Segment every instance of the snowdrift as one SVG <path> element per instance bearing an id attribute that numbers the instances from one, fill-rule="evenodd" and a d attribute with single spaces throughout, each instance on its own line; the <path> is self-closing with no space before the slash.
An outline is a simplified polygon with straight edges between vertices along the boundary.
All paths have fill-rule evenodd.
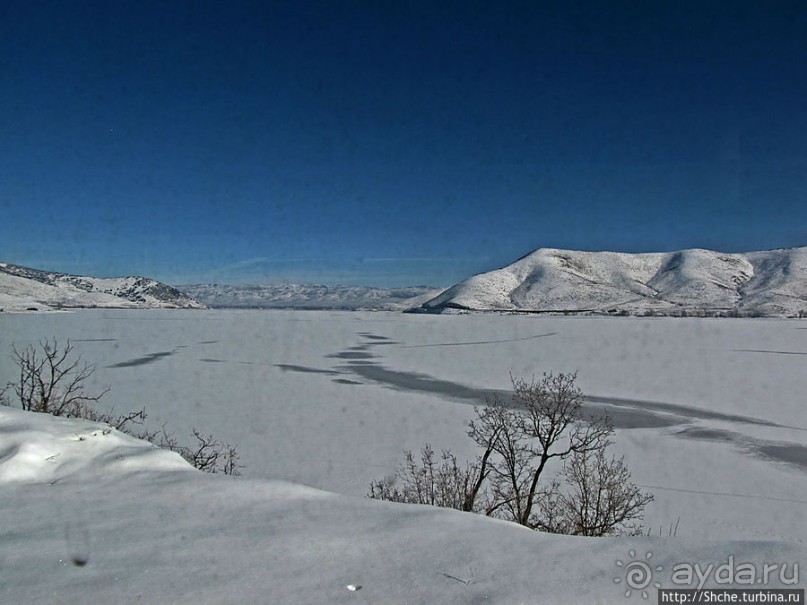
<path id="1" fill-rule="evenodd" d="M 707 542 L 674 538 L 587 539 L 542 534 L 511 524 L 467 513 L 341 496 L 290 483 L 206 475 L 190 468 L 176 455 L 117 432 L 104 425 L 0 408 L 0 518 L 2 522 L 0 601 L 10 603 L 85 602 L 212 603 L 626 603 L 626 591 L 641 603 L 643 590 L 655 599 L 655 584 L 630 584 L 625 567 L 632 562 L 651 562 L 652 581 L 669 588 L 672 568 L 683 561 L 705 565 L 737 560 L 788 564 L 785 581 L 793 575 L 792 563 L 803 560 L 807 550 L 803 544 L 747 541 Z M 786 586 L 776 576 L 766 586 Z"/>

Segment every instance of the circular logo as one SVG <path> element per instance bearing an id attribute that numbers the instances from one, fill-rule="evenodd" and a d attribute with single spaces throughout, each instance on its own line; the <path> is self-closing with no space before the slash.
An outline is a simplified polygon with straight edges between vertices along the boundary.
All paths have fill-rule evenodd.
<path id="1" fill-rule="evenodd" d="M 663 571 L 661 564 L 651 568 L 650 560 L 652 557 L 652 552 L 647 552 L 643 559 L 637 559 L 635 550 L 630 550 L 629 555 L 632 560 L 628 562 L 617 560 L 615 564 L 624 570 L 623 576 L 613 578 L 616 584 L 621 584 L 624 582 L 626 589 L 624 593 L 626 597 L 630 597 L 634 591 L 640 591 L 643 599 L 648 599 L 648 593 L 645 589 L 652 583 L 658 589 L 662 585 L 658 582 L 653 582 L 653 571 Z"/>

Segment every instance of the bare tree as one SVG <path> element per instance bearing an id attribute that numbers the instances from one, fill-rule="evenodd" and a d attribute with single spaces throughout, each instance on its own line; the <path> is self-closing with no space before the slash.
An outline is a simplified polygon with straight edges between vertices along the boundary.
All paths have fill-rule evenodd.
<path id="1" fill-rule="evenodd" d="M 479 477 L 483 481 L 487 480 L 490 486 L 489 490 L 485 493 L 487 500 L 484 507 L 485 514 L 517 520 L 522 514 L 524 499 L 522 495 L 526 490 L 528 479 L 529 452 L 520 429 L 523 420 L 519 412 L 506 404 L 496 395 L 487 399 L 487 404 L 483 409 L 475 408 L 476 418 L 470 422 L 468 434 L 484 451 L 481 461 Z"/>
<path id="2" fill-rule="evenodd" d="M 652 495 L 641 491 L 631 480 L 631 476 L 622 458 L 607 458 L 604 450 L 574 453 L 565 464 L 561 475 L 565 480 L 565 488 L 556 478 L 549 489 L 542 492 L 537 504 L 540 511 L 535 527 L 548 532 L 590 536 L 601 536 L 613 534 L 636 534 L 642 532 L 637 522 L 642 519 L 644 507 L 654 499 Z"/>
<path id="3" fill-rule="evenodd" d="M 70 342 L 61 347 L 56 339 L 41 341 L 38 347 L 31 345 L 21 351 L 12 346 L 12 357 L 19 370 L 18 380 L 7 384 L 0 392 L 0 405 L 12 406 L 7 393 L 12 392 L 23 410 L 106 423 L 114 428 L 157 445 L 177 452 L 197 469 L 212 473 L 221 472 L 231 475 L 240 475 L 239 455 L 235 446 L 220 442 L 211 435 L 205 436 L 195 429 L 192 434 L 196 441 L 195 446 L 184 446 L 179 444 L 173 434 L 166 431 L 165 426 L 157 431 L 142 429 L 136 432 L 131 425 L 143 425 L 147 417 L 145 409 L 122 415 L 97 410 L 93 405 L 109 392 L 109 387 L 97 394 L 89 394 L 85 389 L 85 384 L 95 371 L 95 366 L 84 362 L 81 355 L 76 355 Z"/>
<path id="4" fill-rule="evenodd" d="M 545 373 L 540 380 L 528 382 L 511 377 L 513 405 L 519 410 L 524 410 L 499 436 L 501 463 L 494 468 L 495 474 L 494 487 L 500 492 L 502 499 L 510 501 L 509 508 L 515 522 L 529 527 L 540 480 L 548 462 L 554 459 L 564 460 L 571 455 L 600 451 L 609 445 L 613 431 L 610 420 L 606 416 L 585 420 L 581 413 L 583 395 L 575 383 L 577 374 Z"/>
<path id="5" fill-rule="evenodd" d="M 91 405 L 97 402 L 109 392 L 109 386 L 96 395 L 90 395 L 84 388 L 85 383 L 95 371 L 95 366 L 84 362 L 81 355 L 75 355 L 69 339 L 64 347 L 60 347 L 57 339 L 40 341 L 38 348 L 31 345 L 21 351 L 12 346 L 12 357 L 19 370 L 18 381 L 8 383 L 0 394 L 0 404 L 12 405 L 5 394 L 11 389 L 23 410 L 107 423 L 116 429 L 126 431 L 130 424 L 142 425 L 146 418 L 145 408 L 122 415 L 97 410 Z"/>
<path id="6" fill-rule="evenodd" d="M 486 514 L 510 520 L 526 526 L 535 526 L 533 515 L 536 499 L 540 492 L 540 481 L 549 463 L 554 459 L 564 460 L 575 453 L 584 453 L 602 450 L 610 443 L 611 425 L 607 417 L 585 419 L 581 413 L 583 394 L 575 385 L 576 374 L 550 374 L 529 382 L 511 377 L 512 397 L 509 405 L 496 395 L 489 398 L 484 409 L 476 409 L 476 419 L 469 424 L 469 435 L 483 449 L 480 477 L 489 478 L 490 487 L 489 500 L 485 508 Z"/>
<path id="7" fill-rule="evenodd" d="M 469 422 L 467 435 L 482 449 L 483 453 L 479 455 L 474 466 L 475 472 L 470 488 L 465 495 L 464 511 L 474 511 L 482 507 L 487 515 L 492 513 L 494 505 L 490 499 L 490 495 L 485 488 L 486 483 L 494 467 L 491 457 L 497 451 L 497 445 L 501 443 L 501 437 L 513 420 L 512 412 L 500 404 L 500 400 L 493 398 L 484 409 L 475 408 L 476 419 Z M 480 496 L 487 501 L 483 504 L 479 503 Z"/>
<path id="8" fill-rule="evenodd" d="M 488 398 L 484 408 L 475 408 L 476 417 L 469 423 L 468 435 L 483 452 L 463 469 L 450 451 L 442 451 L 442 465 L 434 461 L 434 452 L 428 445 L 421 450 L 421 460 L 416 461 L 411 451 L 405 451 L 405 461 L 394 478 L 372 483 L 369 495 L 374 498 L 437 505 L 477 512 L 512 521 L 531 528 L 570 534 L 603 535 L 628 529 L 630 522 L 641 519 L 643 507 L 653 499 L 630 482 L 630 475 L 622 459 L 606 458 L 605 451 L 610 444 L 613 431 L 609 417 L 586 417 L 582 412 L 583 395 L 576 385 L 576 374 L 550 373 L 529 382 L 511 377 L 512 399 L 506 403 L 497 395 Z M 555 460 L 563 463 L 564 485 L 556 478 L 544 482 L 547 469 Z"/>
<path id="9" fill-rule="evenodd" d="M 68 339 L 66 346 L 60 348 L 57 339 L 40 341 L 39 348 L 31 345 L 21 351 L 12 346 L 12 357 L 19 369 L 18 381 L 7 384 L 6 389 L 11 389 L 23 410 L 48 413 L 57 416 L 82 417 L 91 403 L 98 401 L 109 391 L 109 387 L 94 396 L 85 390 L 85 384 L 95 371 L 95 366 L 83 362 L 82 357 L 73 355 L 73 348 Z"/>

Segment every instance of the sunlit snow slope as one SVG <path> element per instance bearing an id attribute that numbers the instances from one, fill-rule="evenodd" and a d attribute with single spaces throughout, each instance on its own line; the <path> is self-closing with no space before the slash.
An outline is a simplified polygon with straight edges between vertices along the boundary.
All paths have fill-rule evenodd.
<path id="1" fill-rule="evenodd" d="M 287 482 L 225 477 L 196 472 L 175 454 L 129 437 L 100 424 L 0 407 L 0 602 L 20 604 L 59 603 L 240 603 L 319 603 L 498 604 L 627 603 L 625 561 L 652 556 L 653 580 L 669 588 L 672 568 L 681 561 L 717 564 L 734 560 L 787 565 L 789 579 L 805 554 L 804 546 L 795 542 L 638 537 L 595 539 L 544 534 L 478 515 L 430 507 L 389 503 L 334 494 Z M 766 587 L 794 587 L 773 574 Z M 655 586 L 642 586 L 655 603 Z M 715 580 L 707 576 L 706 586 L 715 586 Z"/>
<path id="2" fill-rule="evenodd" d="M 541 248 L 503 268 L 474 276 L 452 287 L 422 306 L 425 311 L 459 310 L 600 313 L 640 315 L 723 315 L 792 317 L 807 314 L 807 247 L 748 253 L 726 253 L 697 249 L 665 253 L 632 254 L 609 252 L 587 252 Z"/>

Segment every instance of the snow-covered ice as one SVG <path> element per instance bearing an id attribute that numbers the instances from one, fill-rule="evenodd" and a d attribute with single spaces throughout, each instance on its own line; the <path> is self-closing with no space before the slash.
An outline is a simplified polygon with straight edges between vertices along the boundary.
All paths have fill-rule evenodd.
<path id="1" fill-rule="evenodd" d="M 246 469 L 242 478 L 206 475 L 189 469 L 178 456 L 92 423 L 0 409 L 0 603 L 68 602 L 484 603 L 642 602 L 641 594 L 624 597 L 624 570 L 615 563 L 650 552 L 663 586 L 670 586 L 669 570 L 680 561 L 720 564 L 730 556 L 757 564 L 805 562 L 807 550 L 807 417 L 805 413 L 807 329 L 797 320 L 631 319 L 413 315 L 357 312 L 96 310 L 57 314 L 0 316 L 0 383 L 14 378 L 14 367 L 7 354 L 11 343 L 21 346 L 49 337 L 68 340 L 97 368 L 92 387 L 112 386 L 103 403 L 119 413 L 146 406 L 151 427 L 163 425 L 183 436 L 193 427 L 238 445 Z M 546 535 L 471 514 L 364 499 L 370 481 L 394 472 L 403 448 L 450 447 L 462 458 L 473 455 L 464 427 L 486 390 L 508 388 L 509 377 L 550 371 L 576 371 L 591 408 L 607 408 L 617 419 L 616 449 L 624 454 L 636 482 L 655 494 L 644 521 L 657 537 L 593 539 Z M 677 538 L 665 536 L 680 517 Z"/>

